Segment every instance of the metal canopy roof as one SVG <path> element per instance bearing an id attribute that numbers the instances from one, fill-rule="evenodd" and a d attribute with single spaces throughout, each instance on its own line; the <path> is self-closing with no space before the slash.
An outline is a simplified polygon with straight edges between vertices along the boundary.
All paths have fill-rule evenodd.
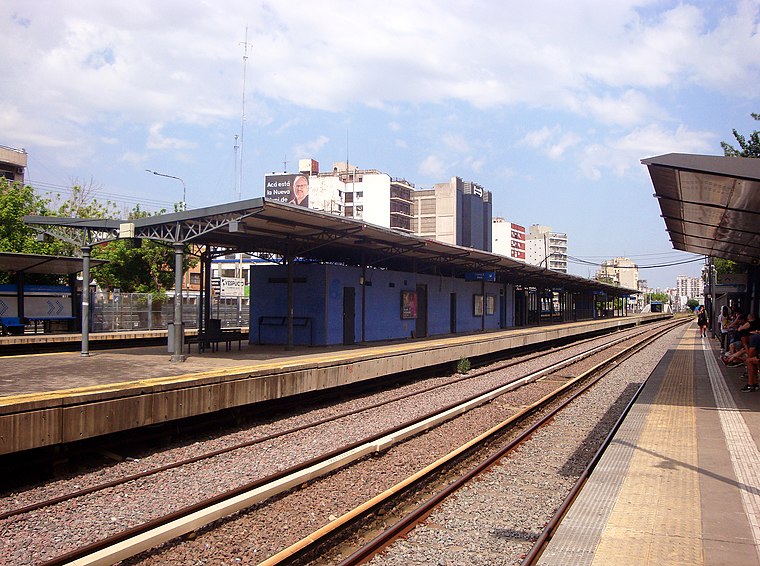
<path id="1" fill-rule="evenodd" d="M 82 258 L 15 253 L 0 252 L 0 271 L 17 273 L 22 272 L 26 273 L 39 274 L 69 275 L 82 271 Z M 104 260 L 92 260 L 92 265 L 99 265 L 107 262 Z"/>
<path id="2" fill-rule="evenodd" d="M 641 160 L 648 167 L 669 235 L 675 249 L 752 264 L 760 262 L 760 159 L 680 154 L 668 154 Z"/>
<path id="3" fill-rule="evenodd" d="M 498 281 L 536 287 L 561 287 L 571 290 L 600 290 L 615 295 L 626 295 L 637 291 L 561 273 L 515 261 L 500 255 L 469 248 L 460 247 L 406 234 L 360 221 L 261 198 L 133 220 L 134 237 L 201 245 L 238 252 L 263 253 L 304 258 L 308 260 L 422 273 L 462 276 L 467 272 L 496 271 Z M 100 242 L 118 237 L 118 226 L 125 221 L 111 220 L 65 219 L 36 216 L 23 219 L 29 224 L 85 229 L 98 236 Z"/>

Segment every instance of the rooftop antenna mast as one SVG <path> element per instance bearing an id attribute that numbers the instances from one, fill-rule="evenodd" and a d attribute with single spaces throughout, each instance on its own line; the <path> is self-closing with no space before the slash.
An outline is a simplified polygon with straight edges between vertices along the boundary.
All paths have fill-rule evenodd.
<path id="1" fill-rule="evenodd" d="M 238 143 L 239 135 L 235 133 L 234 138 L 235 141 L 234 146 L 234 167 L 233 186 L 235 196 L 239 198 L 238 181 L 239 181 L 238 174 L 238 151 L 239 147 Z"/>
<path id="2" fill-rule="evenodd" d="M 352 213 L 352 217 L 355 218 L 357 217 L 357 207 L 355 191 L 355 172 L 349 172 L 349 130 L 347 127 L 346 136 L 346 168 L 345 173 L 347 179 L 349 174 L 351 174 L 351 189 L 353 201 Z"/>
<path id="3" fill-rule="evenodd" d="M 248 28 L 246 25 L 245 36 L 245 41 L 240 43 L 244 48 L 243 65 L 242 105 L 241 110 L 241 127 L 239 143 L 240 151 L 240 163 L 238 180 L 237 195 L 238 201 L 242 198 L 241 193 L 242 189 L 243 179 L 244 131 L 244 127 L 246 119 L 245 109 L 246 87 L 246 75 L 248 55 L 248 48 L 252 45 L 248 41 Z"/>

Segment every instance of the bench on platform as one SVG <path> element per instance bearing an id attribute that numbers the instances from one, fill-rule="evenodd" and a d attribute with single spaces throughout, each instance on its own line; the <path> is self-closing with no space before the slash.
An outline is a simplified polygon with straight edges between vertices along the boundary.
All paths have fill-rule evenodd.
<path id="1" fill-rule="evenodd" d="M 260 316 L 258 320 L 258 344 L 263 344 L 262 335 L 262 327 L 275 327 L 286 328 L 288 324 L 288 316 Z M 309 328 L 309 345 L 313 345 L 313 335 L 310 317 L 292 317 L 292 324 L 294 329 L 301 328 Z"/>
<path id="2" fill-rule="evenodd" d="M 20 317 L 0 317 L 0 335 L 24 335 L 25 323 Z"/>
<path id="3" fill-rule="evenodd" d="M 241 350 L 242 344 L 243 332 L 239 329 L 221 329 L 221 319 L 209 319 L 208 324 L 206 329 L 199 331 L 197 336 L 189 336 L 185 338 L 185 343 L 191 347 L 192 344 L 197 344 L 199 353 L 203 352 L 206 348 L 210 348 L 212 352 L 218 351 L 219 343 L 224 343 L 227 351 L 231 351 L 232 342 L 238 341 L 238 349 Z"/>

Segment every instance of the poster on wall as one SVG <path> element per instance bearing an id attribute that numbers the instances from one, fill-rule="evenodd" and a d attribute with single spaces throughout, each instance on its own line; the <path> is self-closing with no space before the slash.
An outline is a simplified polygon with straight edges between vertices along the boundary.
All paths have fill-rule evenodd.
<path id="1" fill-rule="evenodd" d="M 483 316 L 484 312 L 484 305 L 485 307 L 485 315 L 494 315 L 496 311 L 496 296 L 492 294 L 487 294 L 485 298 L 485 306 L 483 295 L 474 295 L 473 312 L 473 316 L 478 317 Z"/>
<path id="2" fill-rule="evenodd" d="M 473 309 L 473 316 L 478 317 L 483 316 L 483 295 L 473 295 L 474 302 Z"/>
<path id="3" fill-rule="evenodd" d="M 495 295 L 491 294 L 486 294 L 486 315 L 494 315 L 496 311 L 496 299 Z"/>
<path id="4" fill-rule="evenodd" d="M 299 205 L 305 207 L 309 208 L 309 177 L 302 174 L 278 174 L 265 176 L 265 198 L 281 202 Z"/>
<path id="5" fill-rule="evenodd" d="M 416 291 L 401 291 L 401 319 L 417 319 L 417 295 Z"/>

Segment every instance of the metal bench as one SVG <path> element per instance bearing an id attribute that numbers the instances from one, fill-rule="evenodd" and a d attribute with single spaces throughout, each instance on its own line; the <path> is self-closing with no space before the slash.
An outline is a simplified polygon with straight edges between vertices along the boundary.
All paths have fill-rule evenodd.
<path id="1" fill-rule="evenodd" d="M 25 323 L 20 317 L 0 317 L 0 335 L 23 335 L 25 330 Z"/>
<path id="2" fill-rule="evenodd" d="M 288 316 L 260 316 L 258 320 L 258 343 L 259 345 L 263 344 L 261 327 L 287 327 L 288 323 Z M 309 331 L 309 345 L 313 345 L 313 334 L 310 317 L 292 317 L 292 323 L 294 328 L 304 328 L 308 327 Z"/>
<path id="3" fill-rule="evenodd" d="M 192 336 L 186 337 L 185 342 L 187 345 L 197 344 L 199 353 L 203 352 L 206 348 L 210 348 L 212 352 L 218 351 L 219 344 L 224 343 L 226 347 L 226 351 L 230 351 L 232 346 L 232 341 L 238 341 L 238 349 L 241 351 L 243 334 L 240 329 L 221 329 L 221 319 L 209 319 L 207 328 L 202 331 L 199 331 L 197 336 Z"/>

